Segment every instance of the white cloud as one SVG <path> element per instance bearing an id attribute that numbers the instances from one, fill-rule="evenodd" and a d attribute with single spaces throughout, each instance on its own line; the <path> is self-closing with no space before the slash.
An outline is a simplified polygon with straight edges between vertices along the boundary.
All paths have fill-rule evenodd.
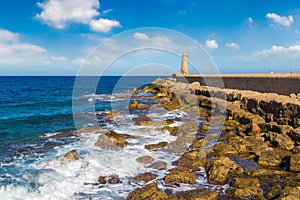
<path id="1" fill-rule="evenodd" d="M 63 56 L 62 56 L 51 56 L 50 59 L 51 61 L 56 62 L 65 62 L 69 60 L 65 57 Z"/>
<path id="2" fill-rule="evenodd" d="M 252 28 L 252 27 L 254 23 L 254 22 L 253 18 L 249 17 L 248 16 L 247 20 L 249 27 Z"/>
<path id="3" fill-rule="evenodd" d="M 0 43 L 5 42 L 6 44 L 6 42 L 10 43 L 11 42 L 16 42 L 18 40 L 19 36 L 18 34 L 14 33 L 11 32 L 3 29 L 0 29 Z"/>
<path id="4" fill-rule="evenodd" d="M 239 45 L 235 43 L 228 43 L 227 42 L 226 47 L 234 49 L 240 49 Z"/>
<path id="5" fill-rule="evenodd" d="M 42 10 L 41 14 L 36 14 L 36 18 L 41 20 L 50 26 L 60 29 L 64 29 L 68 22 L 73 22 L 85 24 L 89 24 L 92 19 L 100 14 L 97 10 L 100 6 L 99 0 L 48 0 L 42 3 L 38 2 L 37 4 Z"/>
<path id="6" fill-rule="evenodd" d="M 257 52 L 253 55 L 257 56 L 270 57 L 270 56 L 281 57 L 291 57 L 300 56 L 300 46 L 298 45 L 291 46 L 287 47 L 273 45 L 271 48 L 262 50 L 258 52 Z"/>
<path id="7" fill-rule="evenodd" d="M 106 19 L 102 18 L 97 19 L 95 18 L 101 14 L 97 11 L 100 7 L 100 3 L 99 0 L 46 0 L 42 3 L 36 3 L 42 9 L 41 13 L 35 15 L 37 19 L 39 19 L 48 25 L 52 27 L 60 29 L 64 29 L 68 23 L 72 23 L 73 22 L 77 23 L 86 24 L 90 26 L 91 30 L 99 32 L 103 32 L 106 33 L 110 31 L 113 27 L 119 27 L 121 26 L 119 21 L 115 20 Z M 112 9 L 108 9 L 103 11 L 104 15 L 112 11 Z"/>
<path id="8" fill-rule="evenodd" d="M 148 35 L 144 33 L 139 32 L 135 32 L 137 33 L 134 33 L 134 38 L 140 40 L 149 40 L 150 39 Z"/>
<path id="9" fill-rule="evenodd" d="M 61 56 L 54 56 L 49 53 L 46 49 L 38 45 L 33 44 L 29 43 L 21 42 L 19 38 L 20 34 L 11 32 L 10 31 L 1 29 L 0 32 L 0 64 L 14 64 L 21 63 L 25 65 L 28 64 L 52 63 L 60 63 L 69 61 L 65 57 Z"/>
<path id="10" fill-rule="evenodd" d="M 219 45 L 218 44 L 215 40 L 206 40 L 205 45 L 208 49 L 212 50 L 217 49 Z"/>
<path id="11" fill-rule="evenodd" d="M 119 21 L 106 19 L 101 18 L 98 20 L 92 20 L 90 23 L 90 28 L 95 31 L 99 32 L 103 32 L 106 33 L 110 31 L 113 27 L 119 27 L 121 26 Z"/>
<path id="12" fill-rule="evenodd" d="M 72 64 L 79 65 L 79 66 L 83 64 L 85 61 L 85 59 L 81 58 L 77 58 L 73 60 L 72 59 Z"/>
<path id="13" fill-rule="evenodd" d="M 275 13 L 267 13 L 266 18 L 270 19 L 275 23 L 281 26 L 290 26 L 294 21 L 293 16 L 289 15 L 290 16 L 281 16 Z"/>

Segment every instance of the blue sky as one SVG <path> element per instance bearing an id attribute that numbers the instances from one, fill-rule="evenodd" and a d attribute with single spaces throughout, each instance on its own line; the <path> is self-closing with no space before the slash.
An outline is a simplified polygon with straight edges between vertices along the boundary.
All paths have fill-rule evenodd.
<path id="1" fill-rule="evenodd" d="M 134 0 L 130 1 L 116 0 L 2 0 L 0 8 L 0 74 L 70 74 L 75 75 L 83 62 L 97 45 L 106 39 L 119 33 L 137 28 L 148 27 L 157 27 L 171 29 L 184 34 L 198 42 L 211 57 L 221 73 L 284 72 L 288 72 L 291 63 L 294 71 L 300 72 L 300 0 L 281 1 L 277 0 L 151 0 Z M 168 63 L 175 70 L 179 70 L 180 59 Z M 139 29 L 138 34 L 143 39 L 150 39 L 148 34 Z M 111 73 L 123 73 L 121 64 Z M 127 69 L 137 64 L 126 61 Z M 167 49 L 170 42 L 161 44 Z M 135 60 L 133 56 L 129 56 L 131 61 Z M 160 63 L 159 58 L 155 63 Z M 184 46 L 181 51 L 185 51 Z M 179 63 L 176 67 L 174 63 Z"/>

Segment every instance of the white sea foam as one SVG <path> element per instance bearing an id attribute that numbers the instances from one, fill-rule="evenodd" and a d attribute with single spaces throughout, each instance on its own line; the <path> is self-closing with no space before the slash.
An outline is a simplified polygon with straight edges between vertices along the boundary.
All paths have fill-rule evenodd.
<path id="1" fill-rule="evenodd" d="M 169 188 L 164 185 L 162 179 L 170 168 L 174 167 L 170 164 L 178 159 L 178 155 L 172 154 L 167 151 L 150 151 L 144 148 L 144 145 L 156 143 L 163 141 L 171 142 L 177 139 L 168 133 L 168 131 L 155 131 L 155 127 L 150 126 L 146 127 L 134 126 L 131 119 L 137 115 L 120 114 L 115 124 L 108 124 L 107 128 L 112 129 L 121 134 L 128 134 L 135 137 L 127 139 L 129 144 L 124 149 L 117 151 L 104 150 L 95 146 L 96 141 L 101 133 L 91 133 L 83 134 L 80 140 L 69 144 L 56 147 L 45 157 L 39 158 L 34 162 L 28 166 L 28 170 L 18 182 L 23 184 L 16 183 L 0 187 L 0 195 L 1 199 L 28 199 L 32 200 L 39 199 L 88 199 L 93 197 L 93 199 L 114 199 L 112 200 L 124 199 L 129 192 L 136 188 L 141 186 L 132 180 L 133 177 L 141 173 L 150 171 L 158 174 L 157 181 L 160 189 L 164 189 Z M 199 172 L 196 185 L 181 184 L 180 187 L 170 188 L 174 191 L 180 191 L 202 187 L 207 187 L 212 188 L 217 186 L 208 185 L 205 170 Z M 157 170 L 149 168 L 149 166 L 136 162 L 136 158 L 145 155 L 151 156 L 157 161 L 163 161 L 167 163 L 167 170 Z M 170 112 L 163 111 L 158 109 L 158 112 L 152 112 L 151 116 L 158 120 L 171 119 L 177 117 L 187 117 L 187 114 L 179 110 Z M 110 184 L 100 186 L 95 184 L 99 176 L 106 176 L 108 175 L 115 175 L 119 176 L 123 183 L 114 185 Z M 76 149 L 80 155 L 80 159 L 63 165 L 57 158 L 74 149 Z M 27 183 L 33 182 L 37 185 L 34 189 Z M 176 122 L 172 126 L 178 126 L 185 122 Z M 47 134 L 48 137 L 58 133 Z M 145 127 L 148 131 L 140 130 Z M 222 190 L 227 186 L 219 188 Z"/>

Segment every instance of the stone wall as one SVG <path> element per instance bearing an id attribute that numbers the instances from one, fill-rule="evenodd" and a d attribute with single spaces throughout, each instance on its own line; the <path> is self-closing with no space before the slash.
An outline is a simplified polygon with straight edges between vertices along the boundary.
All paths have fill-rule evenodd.
<path id="1" fill-rule="evenodd" d="M 201 85 L 206 85 L 214 87 L 219 87 L 220 83 L 220 78 L 222 78 L 225 88 L 237 89 L 242 90 L 250 90 L 267 93 L 275 93 L 285 95 L 289 95 L 293 93 L 298 95 L 300 92 L 300 75 L 290 75 L 286 74 L 286 75 L 244 75 L 198 75 L 182 76 L 174 75 L 173 77 L 177 79 L 177 81 L 183 82 L 187 82 L 191 83 L 197 81 L 201 83 Z"/>

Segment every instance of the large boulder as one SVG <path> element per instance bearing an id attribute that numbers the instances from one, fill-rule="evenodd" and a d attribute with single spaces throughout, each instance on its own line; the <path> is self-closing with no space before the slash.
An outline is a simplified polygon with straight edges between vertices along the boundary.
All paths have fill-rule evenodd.
<path id="1" fill-rule="evenodd" d="M 118 176 L 114 175 L 109 175 L 111 176 L 101 176 L 98 178 L 98 182 L 101 184 L 115 184 L 122 183 L 122 182 Z"/>
<path id="2" fill-rule="evenodd" d="M 162 148 L 168 145 L 168 142 L 160 142 L 156 144 L 152 144 L 146 145 L 144 147 L 145 149 L 150 150 L 161 148 Z"/>
<path id="3" fill-rule="evenodd" d="M 158 177 L 158 175 L 150 173 L 151 172 L 147 172 L 143 174 L 140 174 L 134 177 L 134 180 L 140 182 L 146 182 L 146 183 L 152 180 L 153 180 Z"/>
<path id="4" fill-rule="evenodd" d="M 135 160 L 139 163 L 146 164 L 149 164 L 153 162 L 154 160 L 154 158 L 150 156 L 142 156 L 140 157 L 139 157 Z"/>
<path id="5" fill-rule="evenodd" d="M 294 143 L 288 135 L 281 133 L 283 134 L 275 133 L 269 133 L 270 140 L 273 145 L 274 143 L 274 146 L 280 147 L 287 150 L 292 150 L 294 147 Z"/>
<path id="6" fill-rule="evenodd" d="M 163 170 L 167 168 L 167 163 L 163 161 L 156 161 L 154 162 L 148 167 L 159 170 Z"/>
<path id="7" fill-rule="evenodd" d="M 279 160 L 279 159 L 276 155 L 273 148 L 271 147 L 266 147 L 268 148 L 264 148 L 261 152 L 258 160 L 258 164 L 261 165 L 265 166 L 274 167 L 278 166 L 281 162 L 281 160 Z"/>
<path id="8" fill-rule="evenodd" d="M 95 145 L 103 149 L 110 150 L 119 150 L 123 148 L 128 144 L 124 137 L 117 133 L 111 130 L 107 132 L 107 133 L 99 135 L 97 142 L 96 141 Z"/>
<path id="9" fill-rule="evenodd" d="M 61 163 L 62 164 L 67 164 L 71 162 L 79 159 L 79 156 L 76 150 L 73 150 L 67 153 L 63 156 L 59 158 L 59 160 Z"/>
<path id="10" fill-rule="evenodd" d="M 191 190 L 180 192 L 175 193 L 177 194 L 173 194 L 169 195 L 170 199 L 173 200 L 217 200 L 218 198 L 218 192 L 214 191 L 211 191 L 207 189 L 203 188 L 199 189 Z"/>
<path id="11" fill-rule="evenodd" d="M 180 183 L 195 184 L 196 182 L 196 175 L 193 173 L 186 171 L 178 171 L 174 170 L 172 171 L 164 177 L 164 180 L 165 184 Z"/>
<path id="12" fill-rule="evenodd" d="M 156 183 L 151 183 L 141 188 L 136 189 L 129 193 L 127 197 L 126 196 L 126 200 L 144 200 L 148 199 L 157 200 L 167 200 L 169 199 L 167 195 L 160 191 Z"/>
<path id="13" fill-rule="evenodd" d="M 232 185 L 235 189 L 234 190 L 234 194 L 235 196 L 240 198 L 251 197 L 256 197 L 256 199 L 263 199 L 263 190 L 260 188 L 260 184 L 258 179 L 254 178 L 235 178 L 232 183 Z"/>
<path id="14" fill-rule="evenodd" d="M 243 173 L 243 169 L 237 164 L 228 157 L 224 156 L 219 156 L 221 157 L 217 157 L 209 162 L 206 167 L 208 175 L 208 181 L 213 184 L 225 184 L 228 179 L 233 175 L 241 174 Z"/>
<path id="15" fill-rule="evenodd" d="M 294 154 L 290 156 L 289 166 L 289 170 L 292 171 L 296 172 L 300 172 L 300 153 L 296 154 Z"/>

